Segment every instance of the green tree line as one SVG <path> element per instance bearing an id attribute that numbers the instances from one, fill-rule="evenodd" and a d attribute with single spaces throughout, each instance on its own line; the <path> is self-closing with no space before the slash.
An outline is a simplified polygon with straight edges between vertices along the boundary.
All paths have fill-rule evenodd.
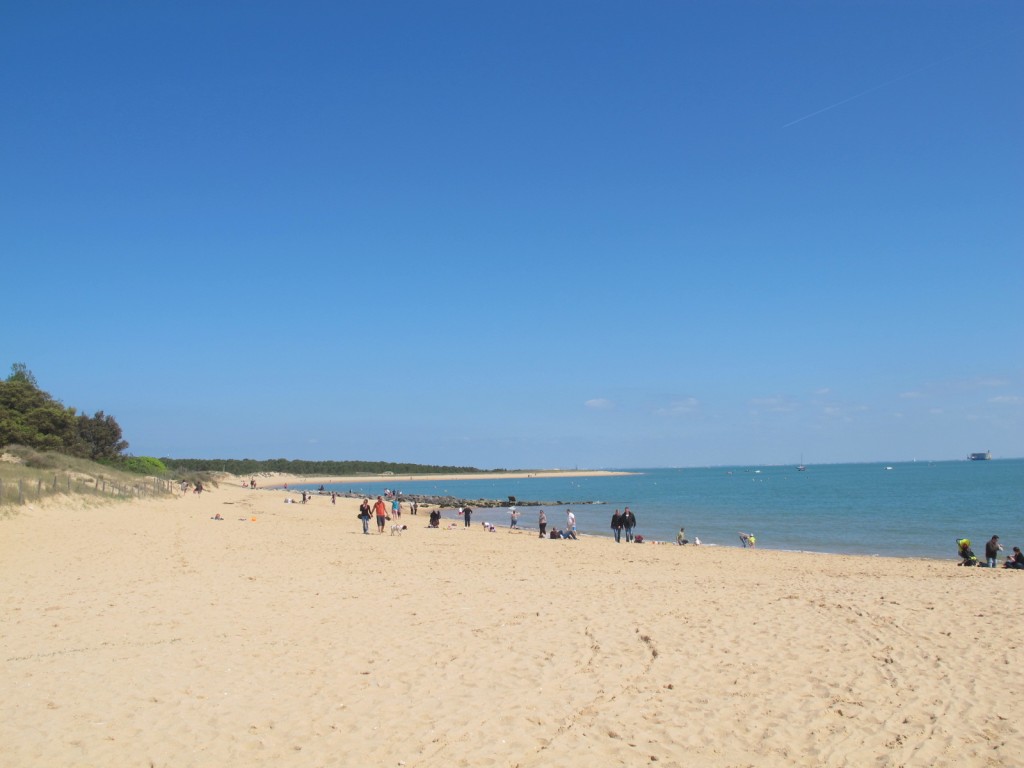
<path id="1" fill-rule="evenodd" d="M 339 476 L 343 475 L 392 473 L 397 474 L 450 474 L 479 473 L 483 471 L 472 467 L 445 466 L 377 461 L 320 461 L 277 459 L 260 460 L 250 459 L 177 459 L 162 456 L 160 460 L 170 471 L 206 472 L 223 471 L 242 476 L 270 472 L 298 475 Z"/>
<path id="2" fill-rule="evenodd" d="M 64 405 L 39 387 L 35 378 L 22 362 L 12 365 L 10 376 L 0 382 L 0 446 L 18 444 L 42 451 L 56 451 L 96 461 L 119 461 L 129 445 L 123 438 L 121 429 L 114 417 L 99 411 L 91 416 Z"/>
<path id="3" fill-rule="evenodd" d="M 90 416 L 66 406 L 39 387 L 34 376 L 23 363 L 15 363 L 8 377 L 0 382 L 0 447 L 15 444 L 41 451 L 53 451 L 114 465 L 132 472 L 159 475 L 169 470 L 176 473 L 225 471 L 238 475 L 249 475 L 265 472 L 305 475 L 397 474 L 439 474 L 478 473 L 482 471 L 472 467 L 428 465 L 377 461 L 318 461 L 275 459 L 182 459 L 126 456 L 128 445 L 115 418 L 100 411 Z"/>

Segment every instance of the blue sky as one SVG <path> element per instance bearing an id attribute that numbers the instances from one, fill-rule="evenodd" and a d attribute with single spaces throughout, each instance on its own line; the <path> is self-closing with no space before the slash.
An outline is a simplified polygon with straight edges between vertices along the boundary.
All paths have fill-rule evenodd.
<path id="1" fill-rule="evenodd" d="M 0 12 L 0 242 L 4 280 L 0 367 L 24 361 L 44 388 L 70 406 L 116 416 L 135 455 L 383 460 L 496 467 L 622 467 L 962 458 L 969 450 L 1024 457 L 1024 142 L 1024 4 L 1017 2 L 466 2 L 280 3 L 8 3 Z"/>

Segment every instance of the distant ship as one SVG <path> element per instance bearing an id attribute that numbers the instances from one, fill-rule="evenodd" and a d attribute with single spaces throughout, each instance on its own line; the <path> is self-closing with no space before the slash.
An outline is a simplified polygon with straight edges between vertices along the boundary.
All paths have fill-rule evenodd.
<path id="1" fill-rule="evenodd" d="M 975 453 L 970 453 L 967 458 L 971 461 L 987 461 L 992 459 L 991 451 L 985 451 L 987 452 Z"/>

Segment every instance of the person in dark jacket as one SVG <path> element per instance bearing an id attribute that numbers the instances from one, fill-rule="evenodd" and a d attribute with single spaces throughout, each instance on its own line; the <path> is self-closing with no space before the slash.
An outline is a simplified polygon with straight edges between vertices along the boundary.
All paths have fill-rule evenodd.
<path id="1" fill-rule="evenodd" d="M 620 541 L 623 525 L 623 519 L 618 509 L 616 509 L 612 516 L 610 525 L 613 532 L 613 535 L 616 543 L 620 543 Z"/>
<path id="2" fill-rule="evenodd" d="M 359 509 L 359 513 L 358 517 L 362 521 L 363 533 L 368 535 L 369 531 L 368 525 L 371 517 L 371 507 L 368 499 L 364 499 Z"/>
<path id="3" fill-rule="evenodd" d="M 633 529 L 636 527 L 636 517 L 629 507 L 626 507 L 622 517 L 623 517 L 623 525 L 627 543 L 630 543 L 634 541 Z"/>
<path id="4" fill-rule="evenodd" d="M 1014 553 L 1006 559 L 1004 566 L 1005 568 L 1018 569 L 1024 569 L 1024 554 L 1022 554 L 1020 547 L 1014 546 L 1012 552 Z"/>
<path id="5" fill-rule="evenodd" d="M 997 563 L 998 553 L 1004 549 L 999 542 L 999 538 L 997 535 L 993 535 L 991 539 L 986 544 L 985 551 L 987 567 L 992 568 L 997 568 Z"/>

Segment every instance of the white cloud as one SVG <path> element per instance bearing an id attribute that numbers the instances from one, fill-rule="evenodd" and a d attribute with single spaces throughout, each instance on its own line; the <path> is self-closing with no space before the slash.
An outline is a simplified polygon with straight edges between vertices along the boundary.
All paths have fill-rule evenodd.
<path id="1" fill-rule="evenodd" d="M 586 408 L 593 410 L 609 410 L 614 408 L 614 404 L 611 400 L 604 398 L 595 398 L 586 401 L 584 404 Z"/>
<path id="2" fill-rule="evenodd" d="M 691 397 L 687 397 L 670 401 L 667 405 L 656 409 L 654 414 L 668 416 L 675 416 L 682 415 L 694 412 L 698 408 L 699 404 L 698 399 Z"/>
<path id="3" fill-rule="evenodd" d="M 995 404 L 1017 404 L 1024 403 L 1024 397 L 1009 395 L 1005 395 L 1003 396 L 998 396 L 990 398 L 988 402 Z"/>
<path id="4" fill-rule="evenodd" d="M 796 403 L 780 396 L 771 396 L 773 397 L 754 398 L 750 400 L 750 406 L 757 411 L 763 411 L 779 413 L 791 412 L 797 409 Z"/>

